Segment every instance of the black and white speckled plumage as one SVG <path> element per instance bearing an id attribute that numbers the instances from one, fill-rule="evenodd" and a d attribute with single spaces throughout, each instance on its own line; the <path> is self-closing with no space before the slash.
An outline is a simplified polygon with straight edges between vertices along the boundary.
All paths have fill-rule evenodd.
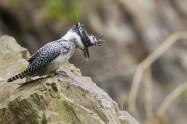
<path id="1" fill-rule="evenodd" d="M 19 74 L 12 77 L 7 80 L 7 82 L 10 82 L 19 78 L 22 78 L 28 75 L 31 76 L 37 76 L 48 75 L 55 72 L 58 68 L 60 66 L 68 60 L 77 48 L 74 43 L 65 39 L 62 38 L 58 40 L 51 42 L 47 44 L 41 48 L 28 60 L 29 64 L 26 70 L 25 70 Z M 61 55 L 63 60 L 57 59 L 61 57 Z M 75 39 L 70 39 L 73 40 Z"/>
<path id="2" fill-rule="evenodd" d="M 93 45 L 98 46 L 102 44 L 102 40 L 101 39 L 97 40 L 94 36 L 89 36 L 80 24 L 81 23 L 77 23 L 74 27 L 70 28 L 70 30 L 60 39 L 49 43 L 42 47 L 34 54 L 32 56 L 28 61 L 29 63 L 28 67 L 22 72 L 8 79 L 7 82 L 10 82 L 19 78 L 23 78 L 26 76 L 38 76 L 49 75 L 56 72 L 57 69 L 63 64 L 67 61 L 69 60 L 69 59 L 78 48 L 82 50 L 83 50 L 84 54 L 86 58 L 90 58 L 89 57 L 88 47 L 93 46 Z"/>

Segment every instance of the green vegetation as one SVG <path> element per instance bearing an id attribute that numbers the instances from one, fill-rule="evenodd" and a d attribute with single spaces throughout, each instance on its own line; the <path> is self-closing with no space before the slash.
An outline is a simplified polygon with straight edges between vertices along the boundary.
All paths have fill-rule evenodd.
<path id="1" fill-rule="evenodd" d="M 10 5 L 13 5 L 11 6 L 16 7 L 21 4 L 21 0 L 10 0 Z"/>
<path id="2" fill-rule="evenodd" d="M 80 5 L 80 2 L 76 0 L 48 0 L 45 4 L 43 8 L 44 16 L 50 21 L 56 22 L 63 21 L 76 21 L 81 19 L 81 15 L 82 13 Z"/>

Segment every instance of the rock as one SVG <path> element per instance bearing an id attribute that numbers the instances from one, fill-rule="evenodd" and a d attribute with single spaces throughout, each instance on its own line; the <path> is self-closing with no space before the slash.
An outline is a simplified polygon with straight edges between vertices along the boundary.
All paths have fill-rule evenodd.
<path id="1" fill-rule="evenodd" d="M 26 59 L 30 56 L 27 50 L 19 46 L 13 38 L 6 36 L 2 36 L 4 37 L 0 37 L 0 55 L 0 74 L 1 78 L 0 87 L 0 124 L 41 124 L 39 123 L 46 124 L 138 124 L 128 113 L 124 111 L 120 111 L 116 103 L 101 89 L 94 83 L 89 78 L 81 76 L 80 70 L 73 65 L 68 63 L 64 65 L 61 69 L 67 73 L 67 75 L 61 75 L 55 76 L 48 78 L 43 78 L 39 77 L 33 81 L 25 83 L 25 79 L 15 81 L 11 83 L 7 83 L 5 79 L 17 73 L 20 69 L 22 67 L 27 64 Z"/>
<path id="2" fill-rule="evenodd" d="M 120 114 L 119 118 L 121 123 L 122 124 L 139 124 L 129 113 L 125 111 L 121 111 Z"/>

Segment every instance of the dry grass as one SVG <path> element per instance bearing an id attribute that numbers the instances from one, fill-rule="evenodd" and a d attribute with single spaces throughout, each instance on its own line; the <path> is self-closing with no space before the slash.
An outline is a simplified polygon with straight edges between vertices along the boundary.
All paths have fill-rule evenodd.
<path id="1" fill-rule="evenodd" d="M 165 113 L 167 109 L 171 104 L 183 91 L 187 90 L 187 82 L 185 82 L 183 83 L 173 90 L 164 100 L 159 107 L 156 113 L 156 115 L 160 116 L 160 117 L 165 115 Z"/>
<path id="2" fill-rule="evenodd" d="M 145 109 L 147 117 L 148 119 L 148 116 L 153 115 L 152 108 L 151 99 L 152 101 L 152 92 L 151 94 L 152 88 L 152 83 L 150 66 L 168 50 L 173 45 L 177 42 L 182 40 L 187 39 L 187 32 L 177 32 L 170 36 L 153 52 L 139 64 L 137 68 L 133 78 L 132 85 L 129 96 L 128 106 L 129 110 L 132 114 L 137 115 L 136 106 L 136 100 L 139 89 L 143 76 L 145 76 Z M 173 91 L 171 94 L 169 94 L 160 106 L 157 112 L 158 115 L 163 115 L 172 102 L 183 90 L 187 88 L 187 84 L 185 83 L 184 83 Z"/>

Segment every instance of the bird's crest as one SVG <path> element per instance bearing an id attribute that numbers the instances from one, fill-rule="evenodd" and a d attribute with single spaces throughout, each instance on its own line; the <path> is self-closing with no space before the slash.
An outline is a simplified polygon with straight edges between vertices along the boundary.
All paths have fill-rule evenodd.
<path id="1" fill-rule="evenodd" d="M 72 26 L 72 30 L 76 32 L 80 37 L 82 42 L 83 42 L 84 46 L 83 52 L 85 57 L 88 58 L 89 58 L 89 52 L 88 48 L 91 46 L 100 46 L 102 45 L 104 41 L 103 42 L 102 37 L 98 39 L 94 36 L 92 35 L 90 36 L 83 27 L 84 26 L 79 23 L 81 22 L 78 22 L 73 28 Z"/>

